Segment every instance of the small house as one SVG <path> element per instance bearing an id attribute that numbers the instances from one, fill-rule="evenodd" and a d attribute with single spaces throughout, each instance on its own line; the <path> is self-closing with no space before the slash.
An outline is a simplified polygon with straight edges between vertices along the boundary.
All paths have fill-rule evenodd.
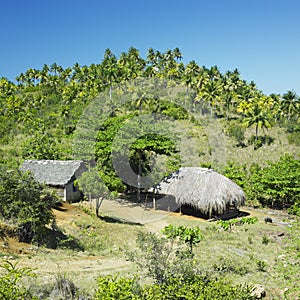
<path id="1" fill-rule="evenodd" d="M 88 171 L 83 161 L 75 160 L 64 161 L 56 160 L 27 160 L 21 165 L 20 170 L 23 171 L 29 171 L 34 175 L 35 180 L 50 187 L 55 189 L 58 195 L 65 201 L 72 202 L 80 200 L 82 196 L 82 192 L 77 189 L 74 185 L 74 181 L 79 177 L 80 177 L 83 172 Z"/>

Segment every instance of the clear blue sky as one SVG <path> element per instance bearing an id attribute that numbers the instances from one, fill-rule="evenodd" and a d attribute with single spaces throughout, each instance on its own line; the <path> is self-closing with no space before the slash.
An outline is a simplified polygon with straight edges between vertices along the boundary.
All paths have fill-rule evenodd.
<path id="1" fill-rule="evenodd" d="M 133 46 L 140 50 L 141 54 L 144 58 L 149 47 L 162 51 L 179 47 L 183 54 L 185 63 L 194 60 L 199 64 L 208 67 L 217 65 L 222 72 L 237 68 L 245 80 L 249 81 L 253 80 L 265 94 L 276 93 L 284 94 L 287 90 L 294 90 L 300 96 L 300 0 L 192 0 L 181 1 L 173 0 L 112 0 L 108 1 L 96 0 L 12 0 L 8 1 L 2 0 L 0 4 L 0 23 L 1 33 L 0 56 L 0 77 L 4 76 L 11 80 L 29 68 L 41 69 L 43 65 L 55 62 L 65 67 L 72 67 L 77 61 L 81 66 L 101 62 L 105 49 L 109 48 L 117 55 Z"/>

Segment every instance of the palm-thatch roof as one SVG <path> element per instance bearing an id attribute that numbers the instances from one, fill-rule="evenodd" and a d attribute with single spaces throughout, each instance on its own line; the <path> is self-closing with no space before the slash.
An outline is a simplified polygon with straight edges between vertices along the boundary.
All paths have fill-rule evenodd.
<path id="1" fill-rule="evenodd" d="M 64 186 L 69 183 L 73 178 L 74 180 L 76 176 L 81 175 L 82 172 L 86 170 L 83 162 L 78 160 L 69 161 L 51 160 L 26 160 L 20 167 L 20 171 L 30 171 L 38 182 L 46 184 L 52 186 Z"/>
<path id="2" fill-rule="evenodd" d="M 173 195 L 178 206 L 186 205 L 190 206 L 211 217 L 214 214 L 220 215 L 226 212 L 229 207 L 236 207 L 244 205 L 245 197 L 244 193 L 240 187 L 235 183 L 233 181 L 211 169 L 195 167 L 184 167 L 186 168 L 181 168 L 166 178 L 156 186 L 154 190 L 161 194 Z"/>

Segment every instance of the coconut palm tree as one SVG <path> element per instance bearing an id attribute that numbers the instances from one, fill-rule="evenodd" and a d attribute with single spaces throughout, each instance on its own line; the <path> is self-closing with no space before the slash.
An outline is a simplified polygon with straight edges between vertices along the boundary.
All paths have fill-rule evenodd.
<path id="1" fill-rule="evenodd" d="M 283 95 L 281 105 L 281 111 L 286 115 L 288 120 L 295 115 L 299 114 L 299 106 L 300 102 L 299 98 L 295 92 L 290 90 L 288 92 Z"/>
<path id="2" fill-rule="evenodd" d="M 155 52 L 153 48 L 149 48 L 147 54 L 147 63 L 153 65 L 155 65 L 156 61 L 156 57 Z"/>
<path id="3" fill-rule="evenodd" d="M 185 69 L 183 73 L 183 80 L 186 86 L 186 92 L 187 96 L 189 92 L 189 89 L 194 87 L 195 78 L 196 78 L 200 71 L 200 69 L 197 63 L 193 60 L 187 64 Z"/>
<path id="4" fill-rule="evenodd" d="M 179 48 L 177 46 L 173 51 L 173 55 L 177 61 L 178 63 L 178 59 L 180 61 L 183 57 L 181 52 Z"/>
<path id="5" fill-rule="evenodd" d="M 112 98 L 112 84 L 117 81 L 118 69 L 117 64 L 117 60 L 116 56 L 112 53 L 110 49 L 109 48 L 105 50 L 104 58 L 102 63 L 103 77 L 106 81 L 109 86 L 109 93 L 110 101 Z"/>
<path id="6" fill-rule="evenodd" d="M 203 100 L 210 105 L 211 109 L 211 114 L 213 114 L 213 112 L 217 105 L 220 101 L 221 98 L 222 86 L 220 81 L 208 81 L 203 88 L 201 93 L 202 97 Z"/>
<path id="7" fill-rule="evenodd" d="M 258 130 L 259 128 L 266 129 L 271 127 L 271 125 L 269 121 L 269 116 L 267 112 L 261 107 L 256 103 L 251 110 L 249 110 L 247 115 L 243 122 L 247 129 L 248 128 L 255 124 L 255 135 L 257 141 L 258 135 Z"/>

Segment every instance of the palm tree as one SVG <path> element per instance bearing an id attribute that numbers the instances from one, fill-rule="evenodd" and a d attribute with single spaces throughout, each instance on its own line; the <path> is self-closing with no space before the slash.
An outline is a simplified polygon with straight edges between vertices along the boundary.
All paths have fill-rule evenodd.
<path id="1" fill-rule="evenodd" d="M 24 86 L 22 85 L 26 84 L 26 75 L 23 74 L 25 73 L 21 73 L 20 75 L 16 77 L 16 81 L 17 81 L 19 86 Z"/>
<path id="2" fill-rule="evenodd" d="M 217 66 L 214 66 L 209 69 L 207 71 L 209 78 L 211 81 L 218 80 L 222 78 L 222 75 Z"/>
<path id="3" fill-rule="evenodd" d="M 181 52 L 179 48 L 177 47 L 173 50 L 173 54 L 175 58 L 177 61 L 177 63 L 179 59 L 180 61 L 183 57 Z"/>
<path id="4" fill-rule="evenodd" d="M 147 63 L 153 65 L 155 65 L 156 61 L 156 57 L 155 52 L 153 48 L 149 48 L 147 54 Z"/>
<path id="5" fill-rule="evenodd" d="M 222 86 L 220 81 L 208 81 L 204 86 L 201 93 L 202 97 L 202 99 L 210 105 L 211 109 L 211 114 L 213 114 L 213 111 L 220 99 L 221 92 L 221 88 Z"/>
<path id="6" fill-rule="evenodd" d="M 48 80 L 49 76 L 49 70 L 50 70 L 48 65 L 46 64 L 45 63 L 41 71 L 39 71 L 38 77 L 40 81 L 41 84 L 46 84 Z"/>
<path id="7" fill-rule="evenodd" d="M 282 112 L 286 115 L 288 120 L 293 116 L 299 114 L 299 98 L 296 93 L 290 90 L 282 96 L 281 108 Z"/>
<path id="8" fill-rule="evenodd" d="M 200 69 L 197 63 L 193 60 L 187 64 L 183 74 L 183 80 L 186 86 L 186 95 L 188 95 L 189 91 L 190 88 L 194 87 L 194 83 L 196 78 L 200 71 Z"/>
<path id="9" fill-rule="evenodd" d="M 266 111 L 265 111 L 256 103 L 253 107 L 248 113 L 248 114 L 244 120 L 244 122 L 243 122 L 247 129 L 248 128 L 255 124 L 255 133 L 256 139 L 257 141 L 258 135 L 258 129 L 261 128 L 266 129 L 271 127 L 271 125 L 269 121 L 269 116 Z"/>
<path id="10" fill-rule="evenodd" d="M 135 107 L 135 108 L 139 109 L 139 113 L 141 116 L 142 112 L 143 106 L 150 102 L 149 98 L 145 95 L 147 95 L 147 91 L 146 93 L 142 88 L 138 88 L 133 94 L 132 99 L 133 99 L 133 103 Z"/>
<path id="11" fill-rule="evenodd" d="M 77 63 L 75 63 L 73 67 L 73 71 L 72 80 L 75 80 L 79 82 L 83 82 L 85 80 L 83 80 L 84 78 L 81 66 Z"/>
<path id="12" fill-rule="evenodd" d="M 118 69 L 117 64 L 117 60 L 116 56 L 112 53 L 110 49 L 109 48 L 105 50 L 104 58 L 102 64 L 103 76 L 109 86 L 109 95 L 111 101 L 112 99 L 112 84 L 117 81 Z"/>

